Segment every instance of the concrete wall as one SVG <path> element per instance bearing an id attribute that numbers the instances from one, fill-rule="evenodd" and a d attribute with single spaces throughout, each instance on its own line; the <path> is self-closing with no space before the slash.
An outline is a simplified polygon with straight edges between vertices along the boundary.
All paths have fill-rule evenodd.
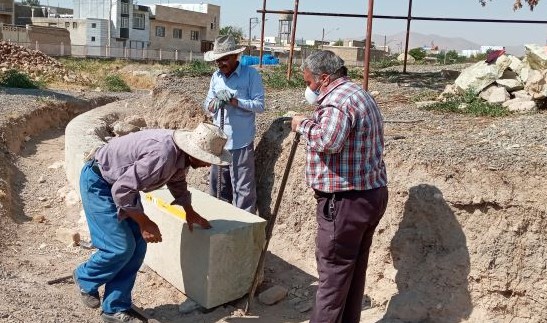
<path id="1" fill-rule="evenodd" d="M 62 28 L 42 26 L 28 25 L 24 28 L 20 27 L 7 26 L 3 25 L 0 29 L 0 39 L 5 40 L 9 40 L 20 43 L 20 45 L 35 49 L 38 43 L 38 49 L 46 54 L 54 56 L 67 55 L 71 55 L 71 45 L 70 34 L 66 29 Z"/>

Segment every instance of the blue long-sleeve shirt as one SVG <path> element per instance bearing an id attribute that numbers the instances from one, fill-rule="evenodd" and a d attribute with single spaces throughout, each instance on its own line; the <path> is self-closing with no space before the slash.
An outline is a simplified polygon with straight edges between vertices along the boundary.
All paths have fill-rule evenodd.
<path id="1" fill-rule="evenodd" d="M 260 74 L 253 68 L 239 63 L 235 71 L 228 78 L 218 70 L 211 76 L 210 86 L 207 97 L 204 103 L 204 110 L 213 116 L 213 123 L 220 126 L 220 109 L 217 111 L 209 111 L 209 105 L 212 99 L 216 97 L 216 93 L 221 90 L 227 90 L 234 94 L 238 101 L 238 108 L 229 104 L 225 105 L 224 120 L 224 131 L 228 137 L 225 149 L 238 149 L 246 147 L 253 142 L 256 133 L 255 118 L 255 114 L 264 112 L 264 90 Z"/>

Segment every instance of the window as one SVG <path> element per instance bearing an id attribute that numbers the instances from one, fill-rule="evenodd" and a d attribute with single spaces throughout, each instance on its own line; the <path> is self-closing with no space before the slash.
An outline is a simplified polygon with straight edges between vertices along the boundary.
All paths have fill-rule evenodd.
<path id="1" fill-rule="evenodd" d="M 74 29 L 78 28 L 77 27 L 77 22 L 73 22 L 72 27 Z"/>
<path id="2" fill-rule="evenodd" d="M 70 22 L 65 22 L 65 28 L 69 28 L 70 26 Z"/>
<path id="3" fill-rule="evenodd" d="M 190 39 L 193 40 L 199 40 L 199 31 L 191 31 L 191 35 Z"/>
<path id="4" fill-rule="evenodd" d="M 156 26 L 156 33 L 155 33 L 157 37 L 165 37 L 165 27 L 161 26 Z"/>
<path id="5" fill-rule="evenodd" d="M 122 2 L 121 5 L 121 14 L 129 14 L 129 4 L 127 3 Z"/>
<path id="6" fill-rule="evenodd" d="M 129 18 L 127 17 L 121 17 L 121 23 L 120 28 L 129 28 Z"/>
<path id="7" fill-rule="evenodd" d="M 92 23 L 91 26 L 91 28 L 96 28 L 97 23 L 96 25 L 96 23 Z"/>
<path id="8" fill-rule="evenodd" d="M 93 35 L 91 38 L 92 43 L 93 41 L 94 43 L 96 39 Z"/>
<path id="9" fill-rule="evenodd" d="M 133 29 L 140 29 L 144 30 L 145 28 L 145 14 L 141 13 L 134 13 L 133 16 Z"/>
<path id="10" fill-rule="evenodd" d="M 182 30 L 180 29 L 174 28 L 173 31 L 173 38 L 176 39 L 181 39 L 182 37 Z"/>

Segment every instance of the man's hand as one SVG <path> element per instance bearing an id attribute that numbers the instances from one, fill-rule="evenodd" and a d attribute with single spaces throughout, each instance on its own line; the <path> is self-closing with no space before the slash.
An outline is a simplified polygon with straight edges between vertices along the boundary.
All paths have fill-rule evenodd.
<path id="1" fill-rule="evenodd" d="M 220 108 L 225 106 L 226 104 L 227 103 L 216 98 L 214 98 L 210 101 L 209 106 L 209 111 L 212 113 L 216 113 Z"/>
<path id="2" fill-rule="evenodd" d="M 161 242 L 162 241 L 162 237 L 159 229 L 155 222 L 152 221 L 148 219 L 148 221 L 145 221 L 139 225 L 141 232 L 141 234 L 143 238 L 146 242 L 153 243 Z"/>
<path id="3" fill-rule="evenodd" d="M 135 221 L 138 225 L 140 229 L 143 239 L 147 242 L 154 243 L 162 241 L 161 233 L 158 227 L 154 222 L 150 220 L 146 214 L 136 211 L 129 211 L 125 210 L 127 216 Z"/>
<path id="4" fill-rule="evenodd" d="M 196 212 L 192 210 L 191 212 L 186 212 L 186 221 L 187 221 L 190 232 L 193 232 L 193 225 L 196 224 L 200 225 L 203 229 L 207 229 L 212 228 L 210 224 L 206 219 L 202 217 Z"/>
<path id="5" fill-rule="evenodd" d="M 292 117 L 291 126 L 292 131 L 295 132 L 296 132 L 299 126 L 302 121 L 302 120 L 307 119 L 305 116 L 301 115 L 296 115 Z"/>

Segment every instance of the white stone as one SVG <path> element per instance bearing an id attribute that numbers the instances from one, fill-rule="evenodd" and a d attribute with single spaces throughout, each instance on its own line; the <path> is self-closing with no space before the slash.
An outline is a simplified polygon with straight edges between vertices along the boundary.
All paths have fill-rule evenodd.
<path id="1" fill-rule="evenodd" d="M 435 101 L 422 101 L 420 102 L 416 102 L 415 104 L 417 108 L 422 108 L 432 105 L 439 102 Z"/>
<path id="2" fill-rule="evenodd" d="M 509 66 L 510 69 L 519 75 L 524 65 L 521 60 L 516 57 L 512 55 L 508 55 L 509 59 L 510 57 L 511 62 Z"/>
<path id="3" fill-rule="evenodd" d="M 46 181 L 44 177 L 42 176 L 40 176 L 39 180 L 38 178 L 38 183 L 45 183 Z"/>
<path id="4" fill-rule="evenodd" d="M 113 131 L 117 136 L 121 136 L 134 132 L 138 131 L 141 129 L 139 127 L 125 122 L 118 121 L 114 123 L 113 127 Z"/>
<path id="5" fill-rule="evenodd" d="M 531 70 L 528 77 L 525 87 L 526 92 L 531 95 L 535 99 L 541 99 L 547 97 L 547 70 L 539 71 L 535 70 Z"/>
<path id="6" fill-rule="evenodd" d="M 490 95 L 487 100 L 490 103 L 495 104 L 502 103 L 510 99 L 510 95 L 505 88 L 501 87 L 495 87 L 492 91 Z"/>
<path id="7" fill-rule="evenodd" d="M 413 64 L 414 62 L 415 64 L 415 58 L 410 55 L 407 55 L 407 63 Z M 400 53 L 397 58 L 398 61 L 403 62 L 404 60 L 405 55 L 404 53 Z"/>
<path id="8" fill-rule="evenodd" d="M 525 44 L 525 53 L 527 61 L 531 68 L 536 70 L 540 70 L 547 69 L 547 53 L 546 46 L 542 46 L 534 44 Z"/>
<path id="9" fill-rule="evenodd" d="M 504 87 L 507 91 L 511 92 L 519 90 L 522 90 L 524 87 L 524 85 L 520 80 L 516 79 L 503 78 L 497 80 L 496 83 L 501 86 Z"/>
<path id="10" fill-rule="evenodd" d="M 511 93 L 515 98 L 523 99 L 527 101 L 532 100 L 532 96 L 527 93 L 527 92 L 523 90 L 518 90 L 520 91 L 515 91 Z"/>
<path id="11" fill-rule="evenodd" d="M 171 211 L 164 209 L 174 199 L 166 187 L 141 196 L 145 212 L 158 226 L 162 234 L 163 242 L 156 244 L 149 244 L 145 262 L 149 267 L 177 288 L 202 306 L 208 309 L 240 298 L 247 293 L 252 281 L 265 240 L 265 231 L 266 221 L 259 217 L 239 209 L 228 203 L 219 200 L 203 192 L 190 188 L 193 208 L 211 223 L 212 229 L 205 230 L 196 225 L 193 232 L 189 232 L 186 222 Z M 174 206 L 175 210 L 183 210 L 179 206 Z"/>
<path id="12" fill-rule="evenodd" d="M 48 165 L 48 169 L 58 169 L 63 167 L 64 166 L 64 162 L 62 161 L 59 161 L 55 162 L 49 166 Z"/>
<path id="13" fill-rule="evenodd" d="M 537 111 L 537 104 L 533 101 L 528 101 L 521 99 L 516 98 L 518 99 L 514 99 L 506 101 L 503 105 L 503 106 L 508 108 L 509 111 L 513 112 L 524 113 L 528 113 Z"/>
<path id="14" fill-rule="evenodd" d="M 495 64 L 488 64 L 484 61 L 478 62 L 463 71 L 455 81 L 455 84 L 460 90 L 465 91 L 471 89 L 477 92 L 479 92 L 494 82 L 503 75 L 503 72 L 507 69 L 511 62 L 504 54 L 497 59 Z"/>
<path id="15" fill-rule="evenodd" d="M 266 305 L 272 305 L 276 303 L 277 303 L 285 298 L 289 290 L 285 287 L 277 285 L 274 286 L 261 293 L 260 294 L 258 298 L 260 302 Z"/>

